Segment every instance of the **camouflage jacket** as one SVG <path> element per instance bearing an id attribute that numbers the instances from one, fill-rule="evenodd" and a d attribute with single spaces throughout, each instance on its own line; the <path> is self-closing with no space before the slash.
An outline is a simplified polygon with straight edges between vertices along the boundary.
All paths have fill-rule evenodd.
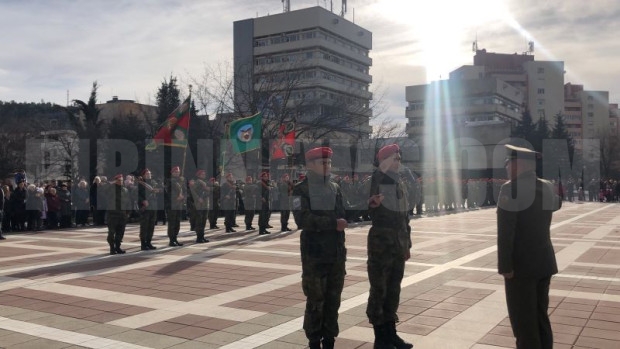
<path id="1" fill-rule="evenodd" d="M 293 190 L 292 209 L 296 224 L 302 229 L 301 238 L 301 251 L 302 261 L 329 263 L 342 261 L 346 260 L 345 234 L 336 230 L 338 218 L 345 218 L 345 205 L 340 187 L 335 183 L 310 172 L 306 178 L 295 186 Z"/>

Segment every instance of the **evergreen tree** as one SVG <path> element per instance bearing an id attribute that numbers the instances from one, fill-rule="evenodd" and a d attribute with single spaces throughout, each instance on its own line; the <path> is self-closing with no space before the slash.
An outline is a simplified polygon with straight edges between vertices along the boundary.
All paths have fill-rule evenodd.
<path id="1" fill-rule="evenodd" d="M 562 114 L 558 113 L 555 117 L 555 123 L 551 133 L 551 138 L 556 139 L 567 140 L 568 148 L 570 159 L 573 159 L 574 152 L 575 148 L 573 139 L 569 133 Z"/>
<path id="2" fill-rule="evenodd" d="M 73 100 L 78 113 L 74 115 L 73 111 L 69 110 L 69 114 L 78 135 L 80 139 L 87 139 L 89 143 L 89 150 L 86 158 L 82 157 L 83 152 L 80 152 L 80 162 L 88 161 L 88 176 L 91 182 L 93 178 L 97 175 L 98 155 L 97 140 L 104 137 L 103 121 L 99 119 L 100 110 L 96 107 L 97 101 L 97 94 L 98 86 L 97 81 L 93 82 L 91 93 L 88 102 L 84 102 L 80 100 Z M 79 166 L 81 171 L 85 171 L 87 169 L 83 166 Z"/>
<path id="3" fill-rule="evenodd" d="M 550 134 L 548 121 L 544 118 L 542 118 L 537 121 L 535 125 L 536 127 L 533 138 L 531 143 L 534 147 L 534 150 L 538 152 L 542 152 L 543 140 L 550 139 Z"/>
<path id="4" fill-rule="evenodd" d="M 536 133 L 537 128 L 533 121 L 530 113 L 527 108 L 523 113 L 520 121 L 518 122 L 517 126 L 512 129 L 511 137 L 520 139 L 525 141 L 533 146 L 535 145 Z M 528 145 L 526 144 L 520 144 L 523 145 Z"/>
<path id="5" fill-rule="evenodd" d="M 159 125 L 163 123 L 172 111 L 178 107 L 181 103 L 180 98 L 180 91 L 177 85 L 177 78 L 171 75 L 169 80 L 164 79 L 157 93 L 157 98 L 158 116 L 157 120 Z"/>

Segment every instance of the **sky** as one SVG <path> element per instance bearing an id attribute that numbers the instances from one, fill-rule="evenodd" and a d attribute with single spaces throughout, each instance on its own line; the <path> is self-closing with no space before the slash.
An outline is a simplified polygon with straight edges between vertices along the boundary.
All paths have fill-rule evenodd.
<path id="1" fill-rule="evenodd" d="M 0 101 L 33 102 L 49 102 L 66 105 L 68 99 L 88 100 L 93 81 L 99 82 L 98 101 L 103 102 L 115 97 L 154 105 L 157 91 L 163 81 L 171 76 L 177 77 L 183 95 L 192 79 L 203 75 L 206 70 L 232 64 L 233 21 L 283 12 L 281 0 L 22 0 L 0 0 Z M 614 0 L 429 0 L 348 0 L 346 18 L 372 32 L 373 41 L 371 74 L 373 78 L 371 89 L 383 106 L 379 118 L 405 121 L 405 86 L 424 84 L 448 77 L 449 72 L 463 65 L 473 65 L 472 43 L 477 40 L 478 48 L 497 53 L 524 53 L 530 40 L 535 42 L 535 60 L 557 60 L 565 62 L 565 83 L 583 84 L 585 89 L 610 91 L 610 103 L 620 103 L 620 39 L 620 1 Z M 291 11 L 319 5 L 340 14 L 342 0 L 290 0 Z"/>

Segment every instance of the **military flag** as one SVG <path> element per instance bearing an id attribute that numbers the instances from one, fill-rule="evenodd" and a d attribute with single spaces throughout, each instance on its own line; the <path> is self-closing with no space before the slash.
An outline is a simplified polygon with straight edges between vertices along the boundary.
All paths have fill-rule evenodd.
<path id="1" fill-rule="evenodd" d="M 278 136 L 273 142 L 271 148 L 271 160 L 280 159 L 284 159 L 289 156 L 293 155 L 294 151 L 295 141 L 295 123 L 291 121 L 281 124 L 278 130 Z"/>
<path id="2" fill-rule="evenodd" d="M 229 126 L 228 137 L 232 144 L 233 151 L 236 153 L 243 153 L 260 148 L 262 135 L 262 114 L 260 112 L 252 116 L 232 121 Z"/>
<path id="3" fill-rule="evenodd" d="M 146 146 L 146 150 L 155 150 L 159 144 L 160 145 L 178 147 L 187 147 L 187 140 L 190 118 L 190 99 L 189 97 L 170 114 L 166 120 L 160 127 L 150 143 Z"/>

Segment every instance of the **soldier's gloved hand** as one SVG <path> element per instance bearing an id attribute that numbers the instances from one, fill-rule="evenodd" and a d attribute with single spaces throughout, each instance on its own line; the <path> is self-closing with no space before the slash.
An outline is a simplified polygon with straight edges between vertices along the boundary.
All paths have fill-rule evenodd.
<path id="1" fill-rule="evenodd" d="M 341 219 L 337 219 L 337 226 L 336 230 L 339 231 L 344 231 L 345 227 L 346 229 L 348 225 L 348 223 L 346 219 L 339 218 Z"/>

